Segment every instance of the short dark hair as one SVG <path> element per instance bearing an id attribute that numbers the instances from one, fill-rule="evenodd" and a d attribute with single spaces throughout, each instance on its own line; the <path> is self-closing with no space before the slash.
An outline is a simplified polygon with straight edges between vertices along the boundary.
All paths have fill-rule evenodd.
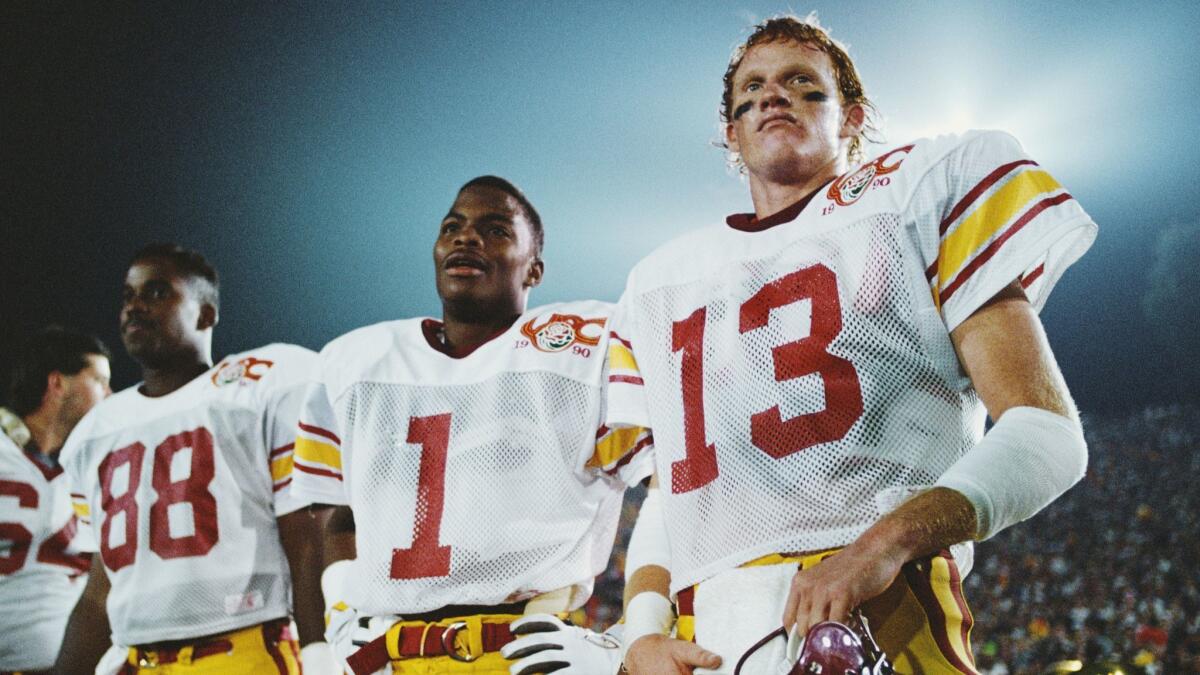
<path id="1" fill-rule="evenodd" d="M 503 178 L 492 175 L 485 175 L 471 179 L 460 188 L 460 193 L 468 188 L 476 186 L 490 187 L 504 192 L 510 195 L 520 204 L 533 231 L 536 255 L 540 258 L 544 244 L 544 233 L 539 214 L 522 191 L 509 181 Z"/>
<path id="2" fill-rule="evenodd" d="M 37 331 L 27 340 L 14 365 L 9 385 L 9 399 L 12 410 L 19 416 L 23 417 L 31 413 L 41 405 L 46 391 L 47 379 L 52 372 L 59 372 L 65 375 L 75 375 L 88 366 L 87 355 L 98 355 L 111 359 L 111 352 L 97 337 L 74 330 L 52 325 Z"/>
<path id="3" fill-rule="evenodd" d="M 217 271 L 202 254 L 173 243 L 154 243 L 143 247 L 136 252 L 130 261 L 130 265 L 150 259 L 157 259 L 169 261 L 179 273 L 203 282 L 200 292 L 201 300 L 210 304 L 219 310 L 219 277 Z"/>

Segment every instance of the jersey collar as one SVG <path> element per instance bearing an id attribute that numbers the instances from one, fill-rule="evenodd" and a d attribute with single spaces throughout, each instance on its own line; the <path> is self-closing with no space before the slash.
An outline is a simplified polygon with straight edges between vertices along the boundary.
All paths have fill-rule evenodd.
<path id="1" fill-rule="evenodd" d="M 481 347 L 487 344 L 505 333 L 511 328 L 512 324 L 497 331 L 475 347 L 468 349 L 453 349 L 446 345 L 443 339 L 443 323 L 434 319 L 428 318 L 420 322 L 423 335 L 430 347 L 437 351 L 455 359 L 463 359 Z"/>
<path id="2" fill-rule="evenodd" d="M 790 222 L 797 218 L 812 199 L 830 183 L 831 179 L 796 202 L 785 208 L 760 220 L 752 213 L 739 213 L 728 216 L 726 220 L 727 225 L 733 229 L 745 232 L 761 232 L 781 224 Z"/>

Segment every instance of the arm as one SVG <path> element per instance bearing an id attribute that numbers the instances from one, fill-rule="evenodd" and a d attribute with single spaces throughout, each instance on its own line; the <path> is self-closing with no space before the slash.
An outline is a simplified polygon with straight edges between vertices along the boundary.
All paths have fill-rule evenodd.
<path id="1" fill-rule="evenodd" d="M 111 586 L 100 555 L 95 553 L 85 588 L 68 621 L 64 635 L 64 640 L 52 672 L 61 675 L 90 675 L 110 645 L 111 631 L 106 611 L 106 601 Z"/>
<path id="2" fill-rule="evenodd" d="M 311 643 L 324 641 L 324 606 L 320 585 L 320 576 L 323 569 L 320 533 L 324 530 L 324 521 L 328 516 L 328 511 L 315 508 L 302 508 L 277 518 L 281 542 L 288 561 L 292 582 L 293 614 L 299 635 L 299 642 L 302 647 Z"/>
<path id="3" fill-rule="evenodd" d="M 881 519 L 835 557 L 837 565 L 825 563 L 795 575 L 783 617 L 785 627 L 795 623 L 802 634 L 816 623 L 825 620 L 846 621 L 851 610 L 888 589 L 906 562 L 966 540 L 980 538 L 988 533 L 980 531 L 975 505 L 960 491 L 946 487 L 936 487 L 914 497 Z M 950 334 L 959 358 L 992 419 L 999 420 L 1009 410 L 1019 407 L 1037 408 L 1078 423 L 1078 416 L 1038 318 L 1016 281 L 991 298 Z"/>
<path id="4" fill-rule="evenodd" d="M 670 574 L 666 566 L 669 556 L 664 519 L 659 500 L 657 475 L 651 481 L 647 498 L 639 512 L 627 555 L 626 586 L 624 595 L 626 626 L 624 667 L 633 675 L 662 673 L 689 674 L 696 667 L 717 668 L 722 659 L 692 643 L 672 638 L 668 635 L 675 618 L 670 601 Z"/>

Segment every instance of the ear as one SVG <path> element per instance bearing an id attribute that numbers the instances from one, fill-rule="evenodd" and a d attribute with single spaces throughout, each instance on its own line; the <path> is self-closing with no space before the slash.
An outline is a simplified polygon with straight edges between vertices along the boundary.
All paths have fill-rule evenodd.
<path id="1" fill-rule="evenodd" d="M 726 144 L 730 152 L 735 153 L 740 153 L 740 147 L 738 143 L 733 123 L 727 123 L 725 126 L 725 138 Z"/>
<path id="2" fill-rule="evenodd" d="M 852 104 L 844 110 L 844 120 L 839 134 L 841 138 L 852 138 L 858 135 L 862 131 L 865 120 L 865 108 L 860 104 Z"/>
<path id="3" fill-rule="evenodd" d="M 544 262 L 539 258 L 535 258 L 530 264 L 523 286 L 526 288 L 533 288 L 540 284 L 544 271 Z"/>
<path id="4" fill-rule="evenodd" d="M 52 371 L 47 376 L 47 381 L 41 404 L 43 407 L 52 401 L 61 399 L 67 387 L 67 382 L 66 377 L 60 371 Z"/>
<path id="5" fill-rule="evenodd" d="M 200 330 L 205 330 L 214 327 L 218 322 L 219 318 L 217 308 L 213 305 L 207 302 L 201 304 L 200 311 L 196 327 Z"/>

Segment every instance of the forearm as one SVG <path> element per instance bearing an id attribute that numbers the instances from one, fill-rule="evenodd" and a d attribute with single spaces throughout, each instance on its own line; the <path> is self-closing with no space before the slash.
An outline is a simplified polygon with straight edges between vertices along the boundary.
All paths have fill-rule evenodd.
<path id="1" fill-rule="evenodd" d="M 91 675 L 99 661 L 111 644 L 111 630 L 106 611 L 106 606 L 109 584 L 100 556 L 93 555 L 93 563 L 85 589 L 71 614 L 67 624 L 62 645 L 52 672 L 58 675 Z"/>
<path id="2" fill-rule="evenodd" d="M 339 560 L 353 560 L 356 556 L 356 531 L 353 513 L 349 506 L 342 505 L 333 507 L 325 507 L 330 509 L 328 520 L 323 532 L 323 558 L 325 567 Z"/>
<path id="3" fill-rule="evenodd" d="M 852 546 L 863 553 L 893 559 L 902 564 L 920 557 L 946 549 L 953 545 L 976 537 L 976 517 L 974 508 L 964 495 L 949 488 L 935 487 L 914 497 L 883 517 L 859 537 Z"/>
<path id="4" fill-rule="evenodd" d="M 301 646 L 324 640 L 324 605 L 320 584 L 320 576 L 324 567 L 322 560 L 321 534 L 329 514 L 328 509 L 315 508 L 304 508 L 279 518 L 281 539 L 288 559 L 292 582 L 293 613 Z"/>

